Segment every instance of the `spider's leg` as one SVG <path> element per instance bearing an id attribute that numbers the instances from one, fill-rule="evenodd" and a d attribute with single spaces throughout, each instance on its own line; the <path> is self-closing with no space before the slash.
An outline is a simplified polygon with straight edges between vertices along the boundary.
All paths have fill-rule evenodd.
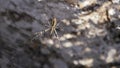
<path id="1" fill-rule="evenodd" d="M 45 25 L 45 27 L 49 28 L 49 25 Z"/>
<path id="2" fill-rule="evenodd" d="M 47 22 L 49 26 L 51 25 L 49 21 Z"/>
<path id="3" fill-rule="evenodd" d="M 34 37 L 30 40 L 32 41 L 39 37 L 40 36 L 42 32 L 37 32 L 32 36 Z"/>
<path id="4" fill-rule="evenodd" d="M 64 31 L 62 30 L 64 29 L 59 27 L 60 23 L 57 23 L 56 28 L 57 29 L 61 31 Z"/>
<path id="5" fill-rule="evenodd" d="M 56 26 L 57 27 L 61 24 L 59 23 L 57 23 Z"/>
<path id="6" fill-rule="evenodd" d="M 50 30 L 49 28 L 47 29 L 45 29 L 44 32 L 46 32 Z"/>
<path id="7" fill-rule="evenodd" d="M 50 28 L 46 29 L 42 32 L 44 32 L 43 34 L 45 37 L 45 32 L 49 31 L 51 29 L 48 29 Z"/>
<path id="8" fill-rule="evenodd" d="M 55 36 L 58 37 L 57 31 L 55 30 L 54 29 Z"/>
<path id="9" fill-rule="evenodd" d="M 33 38 L 33 40 L 43 35 L 44 37 L 45 35 L 45 31 L 46 33 L 49 29 L 50 28 L 43 30 L 39 32 L 37 32 L 33 35 L 35 35 Z"/>

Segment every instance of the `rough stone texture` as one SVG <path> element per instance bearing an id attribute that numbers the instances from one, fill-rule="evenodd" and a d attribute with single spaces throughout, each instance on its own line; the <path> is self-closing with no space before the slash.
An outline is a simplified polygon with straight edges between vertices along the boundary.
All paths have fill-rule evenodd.
<path id="1" fill-rule="evenodd" d="M 68 2 L 69 0 L 38 0 L 0 0 L 0 68 L 120 68 L 120 0 L 79 0 L 75 0 L 75 4 L 78 1 L 79 1 L 78 5 L 70 5 L 73 4 Z M 54 33 L 51 38 L 50 35 L 50 31 L 45 29 L 49 29 L 51 26 L 50 24 L 53 17 L 57 18 L 57 24 L 58 22 L 56 29 L 58 36 L 58 37 L 54 36 Z"/>

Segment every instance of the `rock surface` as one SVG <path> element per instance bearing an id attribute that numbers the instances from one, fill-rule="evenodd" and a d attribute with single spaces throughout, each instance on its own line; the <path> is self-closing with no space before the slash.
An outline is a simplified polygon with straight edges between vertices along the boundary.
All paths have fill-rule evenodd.
<path id="1" fill-rule="evenodd" d="M 68 3 L 69 0 L 36 0 L 0 0 L 0 68 L 120 68 L 120 0 L 92 0 L 94 1 L 88 0 L 74 0 L 80 5 L 70 5 L 73 3 Z M 52 35 L 50 35 L 51 21 L 54 17 L 57 19 L 57 25 L 55 29 L 57 33 L 57 38 L 55 33 L 52 33 Z"/>

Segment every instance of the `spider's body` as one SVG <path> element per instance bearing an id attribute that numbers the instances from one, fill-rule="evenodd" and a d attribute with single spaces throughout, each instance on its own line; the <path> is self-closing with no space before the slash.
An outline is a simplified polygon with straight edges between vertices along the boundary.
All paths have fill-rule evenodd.
<path id="1" fill-rule="evenodd" d="M 54 32 L 57 37 L 57 30 L 56 32 L 57 23 L 57 19 L 55 17 L 52 19 L 50 31 L 50 35 L 52 35 Z"/>

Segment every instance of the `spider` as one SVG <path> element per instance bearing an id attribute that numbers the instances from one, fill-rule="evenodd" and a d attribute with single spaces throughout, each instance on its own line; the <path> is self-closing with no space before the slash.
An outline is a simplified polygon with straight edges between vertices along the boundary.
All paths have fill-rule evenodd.
<path id="1" fill-rule="evenodd" d="M 36 36 L 32 38 L 35 39 L 39 37 L 40 35 L 44 35 L 44 33 L 50 31 L 50 34 L 49 34 L 51 38 L 53 34 L 57 37 L 58 37 L 57 30 L 56 32 L 57 27 L 59 24 L 58 25 L 57 21 L 56 17 L 53 17 L 50 23 L 47 24 L 50 25 L 46 27 L 50 27 L 42 31 L 38 32 L 37 31 L 34 35 Z"/>
<path id="2" fill-rule="evenodd" d="M 58 35 L 56 29 L 58 25 L 57 23 L 57 19 L 54 17 L 51 22 L 50 33 L 50 35 L 55 34 L 56 37 L 58 37 Z"/>

